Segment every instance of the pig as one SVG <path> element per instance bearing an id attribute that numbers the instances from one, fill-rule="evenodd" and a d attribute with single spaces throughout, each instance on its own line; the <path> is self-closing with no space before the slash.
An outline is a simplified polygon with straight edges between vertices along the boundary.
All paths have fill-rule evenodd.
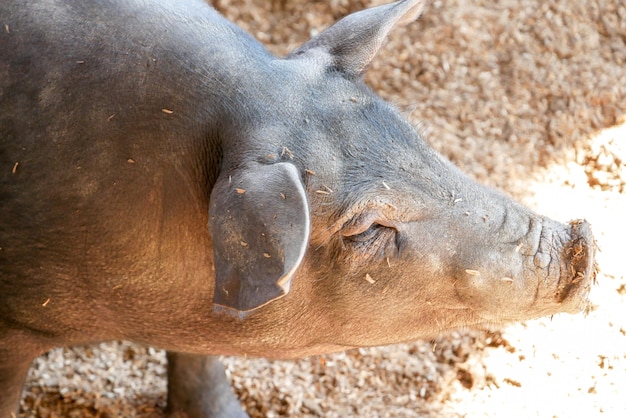
<path id="1" fill-rule="evenodd" d="M 414 21 L 423 9 L 423 0 L 403 0 L 350 14 L 281 59 L 271 55 L 260 43 L 199 0 L 4 0 L 0 5 L 0 373 L 0 417 L 16 414 L 24 378 L 33 359 L 54 347 L 123 339 L 168 350 L 168 415 L 195 417 L 246 417 L 229 385 L 216 355 L 249 356 L 288 359 L 348 349 L 410 341 L 459 327 L 496 324 L 585 309 L 594 279 L 594 240 L 588 223 L 580 219 L 563 224 L 537 214 L 498 191 L 475 183 L 427 145 L 421 134 L 363 83 L 363 74 L 392 28 Z"/>

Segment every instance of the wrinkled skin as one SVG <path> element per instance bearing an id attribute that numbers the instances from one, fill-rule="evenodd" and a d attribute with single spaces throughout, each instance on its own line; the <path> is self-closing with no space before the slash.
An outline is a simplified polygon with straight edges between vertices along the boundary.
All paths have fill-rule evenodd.
<path id="1" fill-rule="evenodd" d="M 0 5 L 4 27 L 0 40 L 0 416 L 7 416 L 17 408 L 22 381 L 33 358 L 56 346 L 125 339 L 169 349 L 169 413 L 174 416 L 246 416 L 226 384 L 222 367 L 212 355 L 223 354 L 289 358 L 424 338 L 455 327 L 519 320 L 584 309 L 593 275 L 593 237 L 585 221 L 561 224 L 537 215 L 502 194 L 471 181 L 427 145 L 418 132 L 362 83 L 362 74 L 392 27 L 413 21 L 422 9 L 419 1 L 406 1 L 351 15 L 281 60 L 270 55 L 260 44 L 199 1 L 38 1 L 8 0 Z"/>

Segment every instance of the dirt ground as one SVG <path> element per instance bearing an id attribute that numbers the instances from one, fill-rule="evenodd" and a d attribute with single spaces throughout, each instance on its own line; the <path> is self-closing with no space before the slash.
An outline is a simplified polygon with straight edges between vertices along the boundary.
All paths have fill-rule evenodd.
<path id="1" fill-rule="evenodd" d="M 544 214 L 563 221 L 584 217 L 592 223 L 600 250 L 598 284 L 591 293 L 594 309 L 587 315 L 563 315 L 512 325 L 500 330 L 459 330 L 430 341 L 353 351 L 292 361 L 226 358 L 228 373 L 244 406 L 253 417 L 559 417 L 626 417 L 626 269 L 623 240 L 626 235 L 626 67 L 626 6 L 622 0 L 472 0 L 431 0 L 419 22 L 394 32 L 368 74 L 368 83 L 426 131 L 428 141 L 472 177 L 503 190 Z M 53 351 L 33 363 L 19 417 L 161 417 L 165 396 L 165 357 L 162 351 L 121 342 Z M 382 1 L 350 0 L 215 0 L 215 7 L 254 35 L 280 56 L 345 14 Z"/>

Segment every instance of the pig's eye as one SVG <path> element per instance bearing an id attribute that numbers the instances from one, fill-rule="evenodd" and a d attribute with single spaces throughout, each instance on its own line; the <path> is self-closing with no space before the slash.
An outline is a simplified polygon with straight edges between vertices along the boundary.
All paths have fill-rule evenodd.
<path id="1" fill-rule="evenodd" d="M 345 238 L 357 242 L 365 242 L 375 238 L 382 233 L 395 231 L 393 225 L 377 213 L 367 213 L 367 212 L 359 215 L 347 222 L 341 230 L 341 235 Z"/>
<path id="2" fill-rule="evenodd" d="M 376 221 L 371 223 L 363 223 L 345 228 L 342 232 L 342 240 L 345 245 L 356 251 L 366 253 L 363 255 L 376 256 L 386 256 L 397 251 L 396 244 L 396 231 L 394 227 L 382 225 Z"/>
<path id="3" fill-rule="evenodd" d="M 376 223 L 374 223 L 365 230 L 361 232 L 354 234 L 349 235 L 343 234 L 345 238 L 354 242 L 365 242 L 369 241 L 373 239 L 382 231 L 388 228 Z"/>

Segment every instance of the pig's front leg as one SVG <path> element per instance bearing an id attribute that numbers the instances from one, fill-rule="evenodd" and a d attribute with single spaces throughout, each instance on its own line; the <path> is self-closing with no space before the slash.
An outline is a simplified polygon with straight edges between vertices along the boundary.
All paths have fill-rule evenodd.
<path id="1" fill-rule="evenodd" d="M 28 333 L 21 329 L 14 329 L 4 324 L 0 319 L 0 418 L 17 416 L 19 403 L 22 392 L 22 387 L 32 361 L 36 357 L 44 352 L 45 348 L 34 340 Z"/>
<path id="2" fill-rule="evenodd" d="M 22 391 L 22 385 L 30 365 L 30 361 L 19 363 L 14 363 L 4 364 L 0 361 L 0 417 L 13 417 L 17 415 L 17 409 Z M 0 360 L 3 361 L 2 354 L 2 350 L 0 350 Z"/>
<path id="3" fill-rule="evenodd" d="M 210 417 L 219 418 L 244 418 L 249 417 L 243 410 L 239 401 L 235 396 L 224 371 L 224 367 L 217 357 L 186 354 L 167 352 L 168 366 L 168 395 L 166 412 L 168 417 L 179 418 L 206 418 Z"/>

